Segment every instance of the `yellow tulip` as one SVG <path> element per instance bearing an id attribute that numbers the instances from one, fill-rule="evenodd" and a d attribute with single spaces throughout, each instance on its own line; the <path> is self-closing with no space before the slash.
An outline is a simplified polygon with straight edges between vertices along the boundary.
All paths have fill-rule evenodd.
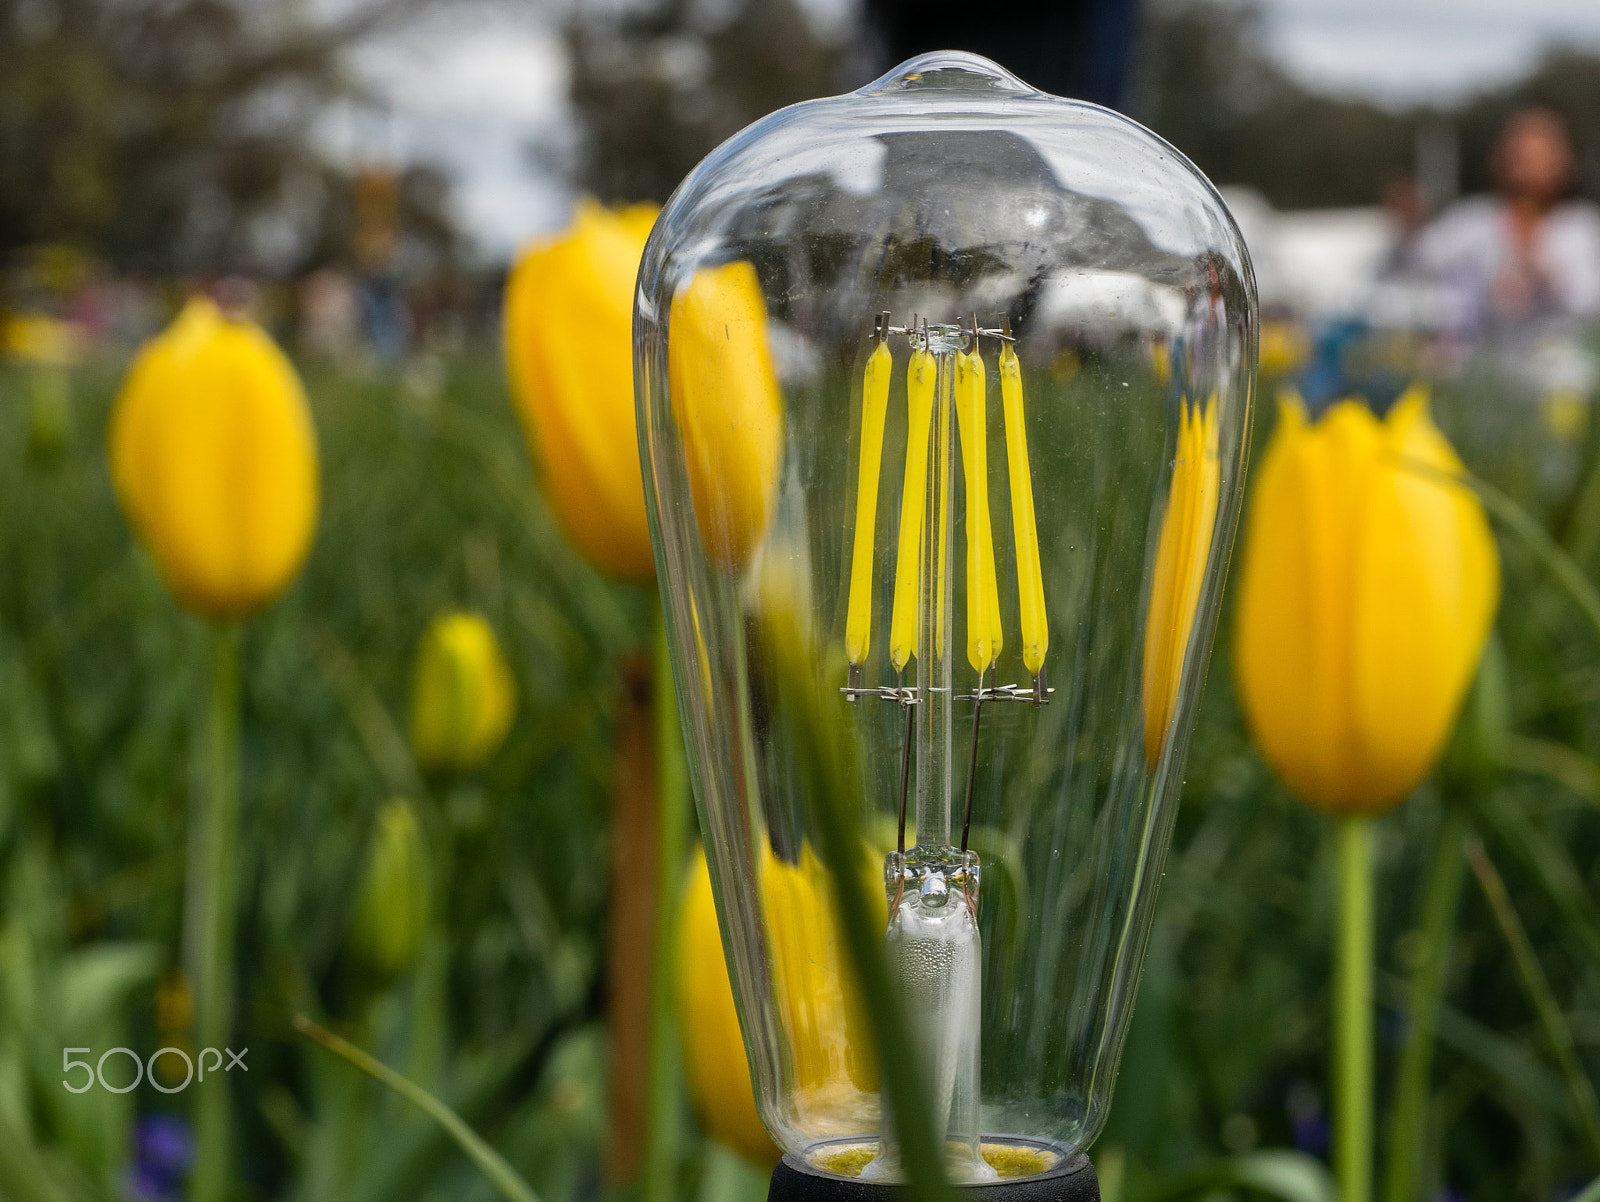
<path id="1" fill-rule="evenodd" d="M 773 505 L 783 450 L 783 403 L 766 330 L 767 312 L 753 265 L 740 261 L 699 270 L 673 298 L 669 318 L 668 366 L 672 408 L 687 461 L 691 493 L 703 542 L 711 555 L 726 566 L 739 566 L 764 536 Z"/>
<path id="2" fill-rule="evenodd" d="M 761 857 L 759 887 L 781 1023 L 790 1038 L 789 1059 L 802 1121 L 818 1122 L 826 1113 L 856 1110 L 877 1087 L 877 1068 L 866 1034 L 864 1005 L 845 969 L 827 872 L 807 844 L 796 865 L 787 863 L 766 849 Z M 677 939 L 677 1008 L 689 1094 L 706 1133 L 759 1163 L 774 1164 L 780 1155 L 760 1122 L 726 968 L 705 854 L 697 847 L 679 911 Z M 874 878 L 874 896 L 882 896 L 877 865 L 864 866 Z"/>
<path id="3" fill-rule="evenodd" d="M 1282 399 L 1278 425 L 1254 484 L 1245 541 L 1237 612 L 1236 671 L 1241 703 L 1258 746 L 1282 779 L 1307 802 L 1330 813 L 1376 813 L 1397 803 L 1429 773 L 1447 738 L 1492 624 L 1499 593 L 1499 558 L 1482 506 L 1468 487 L 1448 481 L 1462 464 L 1429 416 L 1426 391 L 1413 387 L 1382 421 L 1354 399 L 1337 403 L 1317 424 L 1309 424 L 1297 397 Z"/>
<path id="4" fill-rule="evenodd" d="M 1167 508 L 1161 523 L 1146 622 L 1142 682 L 1144 721 L 1144 749 L 1147 762 L 1153 766 L 1160 756 L 1175 709 L 1184 661 L 1212 543 L 1220 481 L 1216 400 L 1214 395 L 1203 408 L 1181 401 L 1178 444 Z"/>
<path id="5" fill-rule="evenodd" d="M 781 1155 L 758 1117 L 745 1050 L 723 953 L 705 852 L 697 846 L 678 913 L 676 991 L 677 1015 L 687 1083 L 693 1105 L 705 1132 L 759 1164 L 774 1165 Z"/>
<path id="6" fill-rule="evenodd" d="M 239 617 L 261 606 L 289 584 L 309 552 L 318 513 L 318 476 L 315 434 L 303 390 L 289 361 L 259 326 L 225 317 L 208 299 L 191 300 L 173 324 L 139 351 L 115 404 L 109 438 L 112 476 L 124 511 L 181 603 L 205 617 Z"/>
<path id="7" fill-rule="evenodd" d="M 417 761 L 426 772 L 468 772 L 484 763 L 499 747 L 509 729 L 517 705 L 514 679 L 490 626 L 477 614 L 458 612 L 438 615 L 425 631 L 419 649 L 414 678 L 411 717 L 412 744 Z"/>
<path id="8" fill-rule="evenodd" d="M 412 965 L 419 954 L 428 924 L 430 905 L 430 887 L 426 845 L 417 816 L 409 801 L 394 798 L 379 810 L 348 941 L 351 951 L 366 966 L 382 976 L 395 976 Z"/>
<path id="9" fill-rule="evenodd" d="M 1262 376 L 1283 376 L 1299 369 L 1310 358 L 1312 347 L 1306 328 L 1296 322 L 1279 320 L 1263 322 L 1259 336 L 1258 369 Z"/>
<path id="10" fill-rule="evenodd" d="M 648 580 L 655 573 L 635 431 L 632 353 L 632 316 L 635 282 L 645 243 L 659 210 L 644 204 L 612 212 L 590 201 L 580 204 L 573 224 L 564 234 L 527 249 L 512 270 L 506 286 L 504 336 L 512 393 L 552 505 L 573 543 L 596 567 L 623 579 Z"/>
<path id="11" fill-rule="evenodd" d="M 81 356 L 83 336 L 79 326 L 41 314 L 19 313 L 6 317 L 0 314 L 0 349 L 7 357 L 26 364 L 63 367 L 73 365 Z"/>

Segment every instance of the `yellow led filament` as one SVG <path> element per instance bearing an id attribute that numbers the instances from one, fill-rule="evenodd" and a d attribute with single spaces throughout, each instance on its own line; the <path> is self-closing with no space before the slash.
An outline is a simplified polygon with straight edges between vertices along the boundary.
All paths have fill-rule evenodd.
<path id="1" fill-rule="evenodd" d="M 939 473 L 937 570 L 935 598 L 936 622 L 935 645 L 943 655 L 944 639 L 945 607 L 942 600 L 945 594 L 946 566 L 948 534 L 950 472 L 942 457 L 938 466 Z M 941 457 L 950 445 L 950 406 L 940 406 L 937 446 L 941 448 Z"/>
<path id="2" fill-rule="evenodd" d="M 898 673 L 918 651 L 917 608 L 921 558 L 922 525 L 926 495 L 928 464 L 928 435 L 936 382 L 936 359 L 924 347 L 913 351 L 907 374 L 908 429 L 890 640 L 891 662 Z"/>
<path id="3" fill-rule="evenodd" d="M 988 494 L 988 476 L 986 442 L 986 387 L 984 363 L 976 349 L 970 354 L 956 353 L 955 402 L 962 449 L 967 505 L 967 571 L 966 575 L 968 658 L 974 670 L 982 673 L 996 661 L 1003 646 Z"/>
<path id="4" fill-rule="evenodd" d="M 887 345 L 880 341 L 868 359 L 864 375 L 859 470 L 853 550 L 846 629 L 846 654 L 851 665 L 861 665 L 870 648 L 873 562 L 876 507 L 892 361 Z"/>
<path id="5" fill-rule="evenodd" d="M 1019 362 L 1011 343 L 1005 343 L 1001 352 L 999 364 L 1008 461 L 1013 531 L 1015 540 L 1023 661 L 1028 672 L 1037 679 L 1048 648 L 1048 628 L 1024 417 L 1024 406 Z"/>
<path id="6" fill-rule="evenodd" d="M 981 337 L 1003 337 L 999 370 L 1024 666 L 1033 678 L 1037 699 L 1045 696 L 1041 678 L 1049 640 L 1020 365 L 1006 325 L 1003 330 L 981 330 L 975 338 L 964 325 L 890 329 L 886 317 L 864 371 L 858 478 L 844 648 L 858 689 L 871 642 L 876 511 L 892 364 L 887 335 L 909 336 L 913 347 L 906 375 L 907 433 L 890 625 L 890 663 L 898 676 L 918 654 L 925 567 L 933 566 L 934 647 L 944 647 L 951 471 L 944 455 L 954 456 L 958 435 L 965 500 L 965 572 L 967 660 L 980 675 L 995 667 L 1004 647 L 990 496 L 986 365 L 981 355 Z M 935 548 L 926 547 L 930 484 L 936 484 L 932 518 L 938 528 Z M 936 440 L 929 439 L 935 407 L 939 415 Z M 958 337 L 972 350 L 954 349 Z M 931 550 L 936 563 L 924 563 Z"/>

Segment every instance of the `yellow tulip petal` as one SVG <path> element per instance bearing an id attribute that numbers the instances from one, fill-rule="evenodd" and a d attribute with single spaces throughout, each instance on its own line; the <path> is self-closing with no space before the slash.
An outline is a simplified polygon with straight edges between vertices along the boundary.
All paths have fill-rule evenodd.
<path id="1" fill-rule="evenodd" d="M 1220 482 L 1216 399 L 1214 395 L 1203 408 L 1191 409 L 1187 401 L 1181 402 L 1178 446 L 1167 506 L 1160 529 L 1147 614 L 1143 663 L 1144 749 L 1147 762 L 1154 766 L 1163 747 L 1175 711 L 1186 653 L 1211 548 Z"/>
<path id="2" fill-rule="evenodd" d="M 781 1155 L 758 1118 L 747 1059 L 722 948 L 708 868 L 703 849 L 697 846 L 680 906 L 677 931 L 676 1001 L 685 1075 L 689 1093 L 701 1125 L 709 1135 L 758 1163 L 773 1166 Z"/>
<path id="3" fill-rule="evenodd" d="M 600 569 L 624 579 L 648 580 L 655 572 L 636 443 L 632 361 L 632 309 L 639 262 L 657 210 L 641 205 L 615 213 L 588 202 L 580 205 L 572 228 L 559 237 L 532 247 L 520 258 L 507 281 L 504 336 L 512 390 L 553 508 L 576 547 Z"/>
<path id="4" fill-rule="evenodd" d="M 1383 430 L 1387 461 L 1379 472 L 1362 545 L 1352 663 L 1355 712 L 1360 716 L 1359 735 L 1370 774 L 1369 796 L 1398 799 L 1418 784 L 1441 752 L 1472 677 L 1498 601 L 1498 559 L 1480 504 L 1466 486 L 1446 483 L 1437 473 L 1456 474 L 1462 465 L 1427 414 L 1425 395 L 1415 392 L 1394 406 Z M 1393 609 L 1403 604 L 1408 621 L 1396 621 Z"/>
<path id="5" fill-rule="evenodd" d="M 845 962 L 828 873 L 808 844 L 802 846 L 797 863 L 787 863 L 764 846 L 757 867 L 763 925 L 780 1025 L 788 1040 L 786 1063 L 793 1076 L 794 1120 L 809 1126 L 839 1121 L 840 1115 L 866 1116 L 880 1084 L 863 998 Z M 759 1120 L 724 958 L 704 852 L 697 847 L 678 915 L 677 1004 L 687 1082 L 692 1101 L 705 1131 L 754 1160 L 771 1165 L 778 1157 Z M 880 860 L 864 853 L 860 870 L 872 883 L 872 896 L 882 898 Z M 886 902 L 875 916 L 880 923 L 887 921 Z"/>
<path id="6" fill-rule="evenodd" d="M 1413 390 L 1380 422 L 1357 400 L 1339 402 L 1313 427 L 1294 401 L 1286 405 L 1253 487 L 1240 581 L 1236 665 L 1241 703 L 1262 753 L 1290 787 L 1313 805 L 1334 812 L 1375 812 L 1397 803 L 1430 772 L 1455 718 L 1491 625 L 1499 591 L 1498 557 L 1481 505 L 1468 490 L 1438 477 L 1459 470 L 1459 460 L 1427 415 L 1425 394 Z"/>
<path id="7" fill-rule="evenodd" d="M 222 618 L 247 614 L 281 590 L 298 570 L 308 553 L 317 518 L 318 482 L 315 437 L 303 391 L 291 365 L 267 335 L 254 325 L 225 319 L 208 300 L 192 301 L 171 327 L 144 348 L 129 371 L 111 420 L 110 451 L 113 479 L 128 516 L 180 601 L 203 616 Z"/>
<path id="8" fill-rule="evenodd" d="M 421 641 L 413 682 L 411 724 L 412 746 L 419 765 L 427 772 L 468 772 L 484 763 L 499 749 L 514 716 L 516 701 L 515 682 L 491 627 L 480 615 L 458 612 L 442 614 L 431 622 Z"/>

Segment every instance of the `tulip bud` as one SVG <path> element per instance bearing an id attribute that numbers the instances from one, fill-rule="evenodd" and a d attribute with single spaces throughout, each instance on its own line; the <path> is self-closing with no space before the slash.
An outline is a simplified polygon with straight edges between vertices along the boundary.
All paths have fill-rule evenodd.
<path id="1" fill-rule="evenodd" d="M 72 403 L 70 369 L 80 356 L 82 340 L 79 329 L 72 324 L 39 314 L 19 314 L 0 319 L 0 353 L 22 366 L 29 400 L 28 457 L 38 466 L 50 466 L 60 461 L 72 437 Z"/>
<path id="2" fill-rule="evenodd" d="M 1215 396 L 1203 408 L 1181 401 L 1178 444 L 1167 508 L 1162 518 L 1148 604 L 1143 661 L 1144 750 L 1147 762 L 1153 766 L 1160 756 L 1176 705 L 1189 639 L 1212 544 L 1220 482 Z"/>
<path id="3" fill-rule="evenodd" d="M 1499 558 L 1481 503 L 1466 485 L 1451 482 L 1463 466 L 1429 416 L 1425 391 L 1415 387 L 1401 397 L 1383 422 L 1356 400 L 1341 401 L 1313 426 L 1295 396 L 1281 401 L 1279 422 L 1254 483 L 1241 567 L 1235 648 L 1239 698 L 1257 744 L 1270 765 L 1297 794 L 1319 809 L 1342 814 L 1379 812 L 1397 803 L 1429 774 L 1445 743 L 1491 627 L 1499 596 Z"/>
<path id="4" fill-rule="evenodd" d="M 181 604 L 209 618 L 239 617 L 256 609 L 284 588 L 303 564 L 314 533 L 318 500 L 317 452 L 309 409 L 293 367 L 266 334 L 252 323 L 228 319 L 206 298 L 191 301 L 168 329 L 144 346 L 126 377 L 112 416 L 109 440 L 112 477 L 125 513 Z"/>
<path id="5" fill-rule="evenodd" d="M 793 865 L 764 848 L 757 870 L 782 1026 L 790 1039 L 791 1063 L 799 1096 L 836 1100 L 841 1091 L 877 1092 L 878 1076 L 859 989 L 845 967 L 827 872 L 807 844 Z M 706 1133 L 759 1163 L 771 1165 L 780 1157 L 756 1112 L 746 1054 L 729 983 L 705 853 L 697 846 L 678 913 L 676 999 L 686 1078 L 692 1103 Z M 880 866 L 864 855 L 861 871 L 872 879 L 873 894 L 882 897 Z"/>
<path id="6" fill-rule="evenodd" d="M 430 624 L 421 639 L 414 677 L 411 718 L 412 747 L 419 765 L 427 773 L 466 773 L 482 765 L 497 751 L 510 727 L 516 708 L 515 682 L 491 627 L 477 614 L 458 612 L 438 615 Z"/>
<path id="7" fill-rule="evenodd" d="M 61 461 L 72 439 L 72 404 L 71 381 L 67 368 L 53 365 L 38 365 L 29 372 L 29 402 L 28 455 L 31 461 L 40 466 L 51 466 Z"/>
<path id="8" fill-rule="evenodd" d="M 668 363 L 672 410 L 685 448 L 691 494 L 701 535 L 708 552 L 726 566 L 739 566 L 763 538 L 771 513 L 783 451 L 782 400 L 767 333 L 767 313 L 754 266 L 740 261 L 700 270 L 673 297 L 669 319 Z"/>
<path id="9" fill-rule="evenodd" d="M 643 250 L 658 209 L 645 204 L 613 212 L 588 201 L 580 205 L 572 227 L 559 237 L 533 246 L 518 260 L 506 284 L 504 337 L 512 392 L 551 504 L 576 548 L 600 569 L 624 579 L 651 580 L 654 568 L 637 446 L 633 388 L 632 317 L 635 283 Z"/>
<path id="10" fill-rule="evenodd" d="M 430 909 L 430 886 L 426 848 L 416 813 L 408 801 L 395 798 L 382 807 L 378 813 L 348 940 L 351 953 L 366 967 L 382 977 L 394 977 L 411 966 L 419 954 L 426 931 Z"/>
<path id="11" fill-rule="evenodd" d="M 0 320 L 0 353 L 15 361 L 36 366 L 68 367 L 81 358 L 83 339 L 80 327 L 42 314 L 20 313 Z"/>

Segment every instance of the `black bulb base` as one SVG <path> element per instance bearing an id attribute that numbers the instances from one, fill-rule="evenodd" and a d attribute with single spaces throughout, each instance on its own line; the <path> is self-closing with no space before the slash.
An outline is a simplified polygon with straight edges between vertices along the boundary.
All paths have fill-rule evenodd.
<path id="1" fill-rule="evenodd" d="M 1085 1153 L 1063 1149 L 1059 1162 L 1047 1171 L 1020 1178 L 959 1186 L 957 1192 L 964 1202 L 1100 1202 L 1101 1195 L 1095 1171 Z M 807 1158 L 791 1153 L 784 1156 L 773 1172 L 767 1202 L 907 1202 L 912 1196 L 908 1186 L 875 1182 L 831 1174 L 808 1162 Z"/>

